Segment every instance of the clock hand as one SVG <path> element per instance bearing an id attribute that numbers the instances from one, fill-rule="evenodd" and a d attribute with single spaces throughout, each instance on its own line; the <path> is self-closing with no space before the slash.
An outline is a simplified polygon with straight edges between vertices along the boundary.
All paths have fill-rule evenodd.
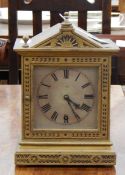
<path id="1" fill-rule="evenodd" d="M 80 104 L 78 104 L 70 99 L 68 95 L 64 95 L 64 99 L 68 101 L 74 105 L 76 109 L 77 107 L 79 109 L 80 108 Z"/>
<path id="2" fill-rule="evenodd" d="M 76 103 L 70 99 L 68 95 L 64 95 L 64 99 L 68 101 L 68 102 L 73 104 L 74 105 L 76 109 L 78 109 L 88 112 L 91 110 L 91 107 L 84 103 L 81 105 Z M 71 105 L 71 104 L 70 103 L 70 105 Z"/>
<path id="3" fill-rule="evenodd" d="M 81 120 L 79 116 L 74 110 L 69 99 L 68 97 L 67 99 L 68 95 L 65 95 L 64 98 L 67 102 L 71 110 L 78 121 L 80 121 Z"/>

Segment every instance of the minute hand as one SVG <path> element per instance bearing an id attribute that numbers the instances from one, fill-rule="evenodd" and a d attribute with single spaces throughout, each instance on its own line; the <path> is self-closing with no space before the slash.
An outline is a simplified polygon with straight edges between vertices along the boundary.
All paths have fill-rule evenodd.
<path id="1" fill-rule="evenodd" d="M 79 122 L 81 120 L 79 116 L 74 110 L 72 106 L 70 101 L 67 99 L 65 99 L 67 102 L 74 115 Z"/>

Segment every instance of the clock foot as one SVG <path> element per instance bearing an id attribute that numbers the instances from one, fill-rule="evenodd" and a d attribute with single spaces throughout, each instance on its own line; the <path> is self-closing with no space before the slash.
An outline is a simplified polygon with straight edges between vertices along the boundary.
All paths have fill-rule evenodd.
<path id="1" fill-rule="evenodd" d="M 55 146 L 49 146 L 49 149 L 46 148 L 48 147 L 42 146 L 44 147 L 40 146 L 33 145 L 35 146 L 21 146 L 20 150 L 16 152 L 15 159 L 15 160 L 16 165 L 86 165 L 91 165 L 95 166 L 97 165 L 110 166 L 115 165 L 116 161 L 116 156 L 114 152 L 112 151 L 111 150 L 111 146 L 108 150 L 107 148 L 102 146 L 100 147 L 98 146 L 94 148 L 95 147 L 89 146 L 77 146 L 71 149 L 69 145 L 67 148 L 64 146 L 60 146 L 55 148 Z"/>

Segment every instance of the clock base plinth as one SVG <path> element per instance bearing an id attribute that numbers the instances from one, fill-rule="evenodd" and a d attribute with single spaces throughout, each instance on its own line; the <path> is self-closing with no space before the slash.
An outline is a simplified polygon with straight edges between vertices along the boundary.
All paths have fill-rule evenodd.
<path id="1" fill-rule="evenodd" d="M 16 153 L 15 157 L 15 161 L 16 165 L 81 165 L 85 166 L 90 165 L 97 166 L 95 165 L 111 166 L 116 164 L 116 156 L 114 152 L 112 151 L 112 147 L 110 146 L 94 146 L 96 145 L 90 146 L 69 146 L 71 147 L 63 146 L 38 146 L 25 146 L 21 145 L 19 149 Z"/>

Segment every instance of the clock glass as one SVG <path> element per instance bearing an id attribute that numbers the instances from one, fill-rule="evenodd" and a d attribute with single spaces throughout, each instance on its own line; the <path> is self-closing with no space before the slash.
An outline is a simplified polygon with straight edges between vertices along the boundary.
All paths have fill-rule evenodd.
<path id="1" fill-rule="evenodd" d="M 97 104 L 98 96 L 98 67 L 67 67 L 63 66 L 59 67 L 45 67 L 35 65 L 33 73 L 33 84 L 32 82 L 33 90 L 33 100 L 34 98 L 33 107 L 33 116 L 32 114 L 33 127 L 36 129 L 77 129 L 97 129 L 98 121 L 98 108 Z"/>

